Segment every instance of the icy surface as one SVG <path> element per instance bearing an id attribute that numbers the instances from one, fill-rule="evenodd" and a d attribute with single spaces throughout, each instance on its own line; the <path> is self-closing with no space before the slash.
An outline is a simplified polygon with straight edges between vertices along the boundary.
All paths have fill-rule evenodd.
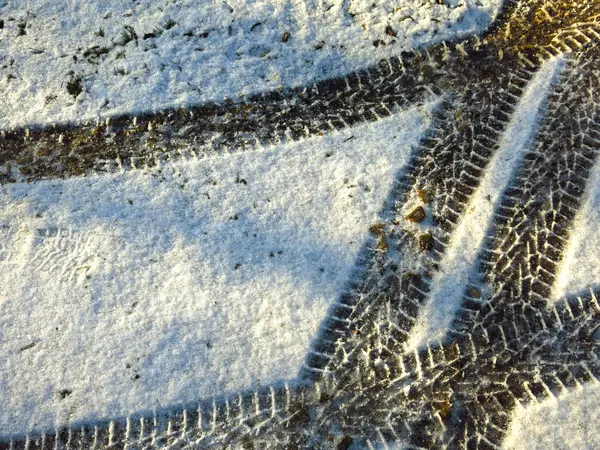
<path id="1" fill-rule="evenodd" d="M 225 157 L 179 163 L 148 174 L 140 172 L 3 186 L 0 191 L 0 286 L 0 361 L 0 376 L 3 401 L 0 428 L 5 434 L 54 425 L 55 421 L 113 417 L 296 377 L 311 342 L 329 307 L 345 286 L 370 225 L 376 222 L 394 178 L 428 124 L 423 110 L 414 110 L 350 130 L 293 144 Z"/>

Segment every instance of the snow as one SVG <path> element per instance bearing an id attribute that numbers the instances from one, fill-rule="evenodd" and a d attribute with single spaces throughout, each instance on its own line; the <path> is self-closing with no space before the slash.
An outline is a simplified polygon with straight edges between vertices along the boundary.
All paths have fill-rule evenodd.
<path id="1" fill-rule="evenodd" d="M 136 171 L 119 174 L 1 186 L 0 191 L 0 287 L 0 361 L 0 388 L 3 398 L 0 427 L 4 435 L 76 420 L 113 417 L 296 378 L 311 342 L 331 305 L 346 287 L 358 253 L 368 237 L 369 226 L 380 221 L 379 214 L 395 177 L 428 124 L 427 108 L 416 108 L 371 124 L 301 142 L 231 155 L 177 163 L 146 173 Z"/>
<path id="2" fill-rule="evenodd" d="M 435 276 L 432 283 L 432 300 L 422 308 L 410 340 L 406 343 L 409 349 L 423 348 L 428 343 L 435 343 L 443 340 L 461 302 L 472 270 L 477 270 L 476 261 L 492 222 L 495 207 L 508 184 L 524 153 L 528 150 L 537 128 L 536 123 L 539 119 L 550 86 L 557 78 L 564 64 L 564 59 L 559 57 L 545 63 L 527 87 L 503 135 L 496 154 L 491 160 L 479 187 L 475 193 L 465 214 L 458 225 L 441 263 L 439 272 Z"/>
<path id="3" fill-rule="evenodd" d="M 346 286 L 370 225 L 379 221 L 379 213 L 394 178 L 428 124 L 428 108 L 397 114 L 381 121 L 305 141 L 219 157 L 175 163 L 150 172 L 140 171 L 0 187 L 0 435 L 20 434 L 73 421 L 113 417 L 296 378 L 308 348 L 330 306 Z M 0 0 L 0 129 L 89 119 L 236 98 L 260 91 L 295 86 L 353 71 L 409 49 L 482 31 L 497 13 L 502 0 L 393 0 L 382 3 L 365 0 L 264 0 L 156 1 Z M 463 293 L 458 287 L 467 279 L 493 213 L 493 207 L 525 147 L 547 88 L 563 62 L 556 60 L 546 65 L 527 91 L 465 219 L 461 222 L 434 282 L 435 297 L 425 310 L 411 343 L 414 348 L 442 337 Z M 594 384 L 546 401 L 517 409 L 506 448 L 600 448 L 597 435 L 599 390 Z M 600 171 L 597 167 L 575 229 L 556 294 L 576 293 L 600 279 Z M 69 95 L 67 82 L 82 77 L 82 94 Z M 125 25 L 134 27 L 139 39 L 121 43 Z M 83 56 L 93 47 L 110 49 L 97 57 Z"/>
<path id="4" fill-rule="evenodd" d="M 575 389 L 556 398 L 552 398 L 525 408 L 520 406 L 514 411 L 512 425 L 503 447 L 507 450 L 536 450 L 555 449 L 588 450 L 600 448 L 600 435 L 597 430 L 600 422 L 600 384 L 588 384 Z"/>
<path id="5" fill-rule="evenodd" d="M 591 286 L 596 287 L 600 285 L 600 259 L 597 254 L 600 247 L 600 164 L 596 164 L 593 170 L 589 186 L 583 201 L 583 206 L 578 213 L 573 224 L 574 232 L 568 245 L 565 258 L 558 279 L 555 294 L 556 301 L 567 295 L 577 295 Z"/>
<path id="6" fill-rule="evenodd" d="M 133 113 L 221 100 L 262 91 L 310 83 L 314 80 L 343 74 L 418 46 L 483 31 L 498 11 L 501 0 L 447 0 L 443 2 L 415 0 L 393 0 L 380 3 L 368 0 L 335 1 L 331 0 L 201 0 L 166 1 L 142 0 L 126 2 L 115 0 L 82 2 L 77 0 L 6 0 L 0 2 L 0 17 L 4 22 L 0 37 L 0 130 L 20 126 L 92 119 L 126 112 Z M 75 98 L 67 91 L 68 81 L 81 77 L 83 92 Z M 125 26 L 133 27 L 138 38 L 124 44 Z M 108 51 L 95 57 L 88 51 L 103 52 Z"/>

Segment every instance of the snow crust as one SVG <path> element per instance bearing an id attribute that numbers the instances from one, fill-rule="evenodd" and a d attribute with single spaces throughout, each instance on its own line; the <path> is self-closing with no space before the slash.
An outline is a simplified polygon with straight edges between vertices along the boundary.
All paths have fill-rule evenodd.
<path id="1" fill-rule="evenodd" d="M 112 417 L 241 390 L 296 377 L 312 341 L 330 306 L 346 287 L 358 253 L 367 238 L 369 226 L 381 220 L 378 216 L 397 174 L 429 123 L 428 108 L 419 108 L 342 132 L 251 152 L 173 164 L 148 173 L 136 172 L 1 186 L 0 191 L 0 356 L 0 429 L 3 435 L 57 425 L 66 421 Z"/>
<path id="2" fill-rule="evenodd" d="M 600 422 L 600 385 L 594 383 L 582 386 L 558 397 L 549 399 L 537 404 L 524 408 L 520 406 L 514 411 L 511 429 L 502 448 L 508 450 L 538 450 L 555 449 L 588 450 L 600 448 L 600 435 L 597 430 Z"/>

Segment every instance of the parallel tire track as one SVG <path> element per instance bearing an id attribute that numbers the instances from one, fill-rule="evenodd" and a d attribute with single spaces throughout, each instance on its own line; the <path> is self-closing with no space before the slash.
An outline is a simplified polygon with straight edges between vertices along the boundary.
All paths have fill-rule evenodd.
<path id="1" fill-rule="evenodd" d="M 600 79 L 596 70 L 600 63 L 600 51 L 591 47 L 570 61 L 562 80 L 550 96 L 548 111 L 531 150 L 527 152 L 510 186 L 506 191 L 496 212 L 494 226 L 484 247 L 480 274 L 473 282 L 463 303 L 462 311 L 455 326 L 458 331 L 472 332 L 475 326 L 485 326 L 502 319 L 508 308 L 527 308 L 542 309 L 548 306 L 576 213 L 580 208 L 584 191 L 600 147 Z"/>
<path id="2" fill-rule="evenodd" d="M 13 439 L 0 448 L 332 448 L 347 448 L 352 439 L 369 446 L 405 439 L 418 448 L 496 448 L 506 434 L 515 404 L 546 398 L 581 383 L 598 381 L 600 344 L 595 336 L 600 316 L 599 291 L 549 307 L 547 300 L 566 239 L 600 143 L 598 108 L 598 51 L 589 44 L 597 28 L 596 3 L 546 11 L 559 17 L 550 28 L 564 25 L 565 33 L 554 33 L 551 42 L 528 50 L 527 27 L 509 26 L 515 17 L 525 24 L 530 12 L 544 12 L 547 0 L 509 0 L 505 15 L 482 42 L 475 38 L 450 50 L 444 45 L 389 61 L 344 79 L 324 81 L 310 88 L 253 98 L 241 105 L 205 106 L 183 114 L 173 111 L 137 118 L 117 118 L 108 125 L 46 129 L 5 133 L 0 146 L 4 182 L 19 174 L 26 180 L 149 166 L 170 158 L 296 139 L 383 116 L 398 108 L 450 90 L 454 97 L 445 99 L 432 135 L 425 139 L 396 185 L 384 210 L 386 222 L 373 228 L 375 238 L 364 252 L 362 277 L 333 310 L 322 337 L 306 360 L 310 379 L 295 386 L 266 387 L 253 392 L 207 400 L 186 408 L 80 426 L 75 424 L 44 435 Z M 428 285 L 453 231 L 498 144 L 500 134 L 537 63 L 553 53 L 551 45 L 577 52 L 563 81 L 565 87 L 556 89 L 550 102 L 549 115 L 497 211 L 491 237 L 482 256 L 482 274 L 467 291 L 463 308 L 448 342 L 407 354 L 402 345 L 428 292 Z M 413 214 L 417 205 L 423 210 L 418 221 Z M 428 221 L 432 229 L 421 229 L 421 220 Z M 513 49 L 503 56 L 502 44 Z M 570 114 L 562 110 L 565 104 L 572 107 Z M 580 31 L 578 45 L 571 40 Z"/>
<path id="3" fill-rule="evenodd" d="M 355 355 L 368 346 L 376 349 L 369 337 L 376 340 L 380 334 L 387 336 L 394 343 L 383 354 L 373 349 L 371 357 L 375 360 L 389 356 L 393 349 L 400 353 L 416 320 L 420 307 L 429 299 L 429 284 L 454 230 L 481 180 L 488 163 L 497 150 L 501 133 L 505 127 L 524 88 L 533 75 L 533 71 L 520 68 L 515 61 L 510 71 L 506 71 L 507 62 L 491 57 L 480 61 L 480 65 L 470 75 L 471 80 L 485 80 L 472 82 L 463 89 L 455 93 L 451 103 L 447 101 L 438 113 L 436 129 L 423 141 L 395 187 L 388 204 L 389 210 L 384 213 L 389 221 L 379 230 L 385 230 L 387 235 L 380 234 L 367 262 L 363 280 L 347 295 L 343 296 L 332 313 L 317 346 L 310 355 L 307 364 L 311 371 L 342 377 L 348 364 L 355 364 Z M 422 212 L 422 223 L 410 223 L 415 212 Z M 381 251 L 381 239 L 386 239 L 389 250 Z M 492 78 L 486 75 L 491 73 L 498 74 Z"/>

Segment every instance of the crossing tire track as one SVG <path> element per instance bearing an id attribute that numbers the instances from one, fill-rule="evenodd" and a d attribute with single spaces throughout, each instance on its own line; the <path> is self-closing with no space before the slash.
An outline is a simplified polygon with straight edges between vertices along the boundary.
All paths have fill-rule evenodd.
<path id="1" fill-rule="evenodd" d="M 515 63 L 512 71 L 501 71 L 500 66 L 506 69 L 506 62 L 500 62 L 495 57 L 480 61 L 479 70 L 483 73 L 499 73 L 492 81 L 480 75 L 472 74 L 474 79 L 486 79 L 481 83 L 472 83 L 445 102 L 437 113 L 435 129 L 423 141 L 395 186 L 384 215 L 388 220 L 384 227 L 389 250 L 383 252 L 375 246 L 365 251 L 369 255 L 363 280 L 348 294 L 343 296 L 331 314 L 322 336 L 307 361 L 308 370 L 318 376 L 323 373 L 345 378 L 346 364 L 355 365 L 357 354 L 362 354 L 366 346 L 372 348 L 370 357 L 374 360 L 389 357 L 391 351 L 401 352 L 415 322 L 421 306 L 428 300 L 431 279 L 458 223 L 481 180 L 488 163 L 498 149 L 501 133 L 508 122 L 516 103 L 534 72 L 522 69 Z M 376 341 L 382 335 L 389 336 L 390 342 L 383 353 L 378 351 L 369 338 L 371 334 Z M 412 223 L 410 219 L 414 211 L 422 211 L 422 223 Z M 379 328 L 372 329 L 376 322 Z"/>
<path id="2" fill-rule="evenodd" d="M 371 448 L 405 439 L 414 448 L 496 448 L 506 435 L 515 406 L 565 392 L 582 383 L 598 381 L 600 344 L 595 337 L 600 319 L 599 291 L 561 301 L 548 308 L 548 286 L 552 286 L 565 240 L 599 147 L 598 114 L 598 53 L 591 43 L 598 28 L 597 4 L 551 4 L 546 0 L 510 0 L 498 22 L 486 36 L 457 44 L 456 51 L 444 45 L 394 59 L 344 79 L 331 80 L 287 93 L 271 93 L 241 105 L 206 106 L 189 112 L 170 111 L 135 119 L 124 116 L 99 127 L 67 127 L 6 133 L 0 147 L 5 182 L 20 173 L 25 179 L 80 175 L 88 172 L 145 167 L 173 157 L 187 158 L 211 151 L 223 151 L 230 146 L 256 146 L 314 135 L 379 117 L 447 91 L 433 131 L 423 142 L 395 186 L 384 209 L 384 223 L 371 228 L 375 236 L 361 258 L 361 277 L 333 310 L 307 360 L 311 379 L 207 400 L 186 407 L 90 424 L 73 424 L 45 434 L 11 439 L 0 448 L 329 448 L 354 442 Z M 574 51 L 569 69 L 550 100 L 549 114 L 513 183 L 502 200 L 482 256 L 482 276 L 472 287 L 488 286 L 492 296 L 479 301 L 469 295 L 447 341 L 408 353 L 402 345 L 422 303 L 427 300 L 430 278 L 493 153 L 522 90 L 540 61 L 559 51 Z M 545 10 L 554 25 L 530 27 Z M 429 221 L 427 245 L 422 245 L 421 220 Z M 49 153 L 43 146 L 59 140 L 63 147 Z M 552 37 L 534 46 L 539 29 Z M 420 205 L 420 220 L 405 219 Z M 531 216 L 536 226 L 532 228 L 523 220 Z M 508 265 L 497 249 L 509 255 Z M 570 116 L 562 108 L 571 105 Z"/>

